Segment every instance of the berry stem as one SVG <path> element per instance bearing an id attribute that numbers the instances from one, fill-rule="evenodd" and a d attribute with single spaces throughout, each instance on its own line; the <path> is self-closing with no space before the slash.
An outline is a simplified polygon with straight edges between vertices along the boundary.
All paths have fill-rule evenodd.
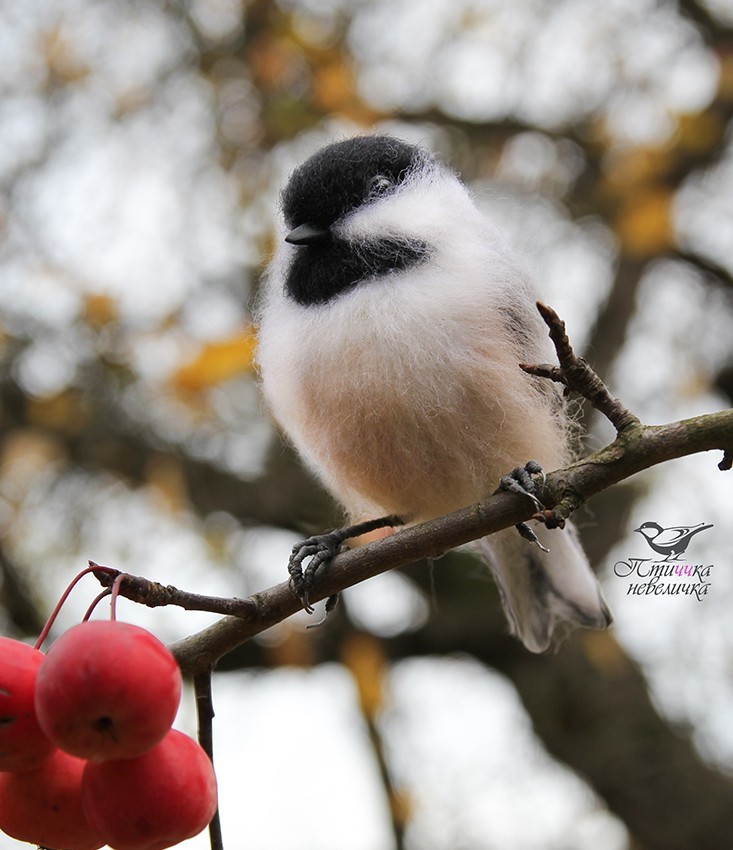
<path id="1" fill-rule="evenodd" d="M 45 624 L 34 646 L 34 648 L 39 650 L 48 635 L 63 605 L 73 589 L 80 580 L 86 575 L 97 571 L 116 572 L 107 567 L 103 567 L 90 562 L 90 565 L 81 571 L 73 578 L 56 604 Z"/>
<path id="2" fill-rule="evenodd" d="M 106 588 L 101 592 L 97 595 L 90 605 L 85 614 L 82 621 L 85 622 L 89 620 L 94 610 L 100 601 L 107 596 L 109 596 L 112 592 L 110 588 Z"/>
<path id="3" fill-rule="evenodd" d="M 120 573 L 115 577 L 110 593 L 111 597 L 110 608 L 110 617 L 111 621 L 116 621 L 116 608 L 117 600 L 120 594 L 120 588 L 126 576 L 124 573 Z"/>

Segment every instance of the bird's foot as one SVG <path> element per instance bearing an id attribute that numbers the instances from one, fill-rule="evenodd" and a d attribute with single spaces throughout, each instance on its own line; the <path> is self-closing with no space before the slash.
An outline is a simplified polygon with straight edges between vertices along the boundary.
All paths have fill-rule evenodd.
<path id="1" fill-rule="evenodd" d="M 544 512 L 544 507 L 536 495 L 537 490 L 534 478 L 539 476 L 544 482 L 545 474 L 540 464 L 536 461 L 530 460 L 522 467 L 517 467 L 500 479 L 499 489 L 508 492 L 517 493 L 529 497 L 533 502 L 538 512 Z M 539 540 L 536 534 L 526 523 L 522 522 L 514 526 L 523 538 L 535 544 L 545 552 L 549 551 Z"/>
<path id="2" fill-rule="evenodd" d="M 386 516 L 311 536 L 295 544 L 291 553 L 288 565 L 291 589 L 301 602 L 306 613 L 312 614 L 314 609 L 310 601 L 310 596 L 318 571 L 337 555 L 343 543 L 347 540 L 380 528 L 400 525 L 404 522 L 396 516 Z M 338 593 L 327 598 L 324 618 L 335 608 L 338 601 Z"/>
<path id="3" fill-rule="evenodd" d="M 318 569 L 333 558 L 338 552 L 342 544 L 346 538 L 340 533 L 345 529 L 338 529 L 309 537 L 295 544 L 292 550 L 288 564 L 288 572 L 290 576 L 290 586 L 293 592 L 300 600 L 306 613 L 312 614 L 314 609 L 309 600 L 309 596 Z M 309 560 L 305 568 L 303 564 L 305 560 Z"/>

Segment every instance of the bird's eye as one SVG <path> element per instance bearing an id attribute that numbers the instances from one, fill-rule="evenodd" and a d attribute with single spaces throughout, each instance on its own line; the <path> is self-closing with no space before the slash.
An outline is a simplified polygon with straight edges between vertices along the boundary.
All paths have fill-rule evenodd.
<path id="1" fill-rule="evenodd" d="M 368 186 L 370 194 L 381 194 L 391 187 L 393 184 L 392 180 L 386 175 L 379 174 L 370 179 Z"/>

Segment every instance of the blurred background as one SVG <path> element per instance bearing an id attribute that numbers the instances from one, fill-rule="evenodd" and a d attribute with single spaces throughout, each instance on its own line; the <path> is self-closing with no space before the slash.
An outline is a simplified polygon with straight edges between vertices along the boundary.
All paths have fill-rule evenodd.
<path id="1" fill-rule="evenodd" d="M 481 209 L 507 232 L 534 270 L 538 291 L 567 321 L 571 338 L 620 398 L 649 424 L 729 407 L 733 386 L 733 5 L 729 0 L 408 0 L 0 0 L 0 632 L 32 641 L 60 592 L 88 558 L 200 593 L 245 596 L 283 580 L 289 549 L 302 535 L 341 523 L 341 514 L 277 436 L 263 409 L 252 364 L 251 310 L 272 243 L 278 192 L 293 167 L 325 142 L 374 129 L 425 144 L 471 184 Z M 225 658 L 215 678 L 217 760 L 225 847 L 283 850 L 677 850 L 733 847 L 733 648 L 730 478 L 710 455 L 676 461 L 637 476 L 596 498 L 577 519 L 617 621 L 610 633 L 575 633 L 553 654 L 536 658 L 508 636 L 495 588 L 467 550 L 371 581 L 346 593 L 339 611 L 318 631 L 300 614 Z M 647 520 L 672 525 L 714 524 L 689 547 L 690 562 L 712 566 L 706 595 L 639 596 L 617 562 L 653 556 L 635 529 Z M 214 621 L 210 615 L 141 608 L 122 600 L 120 614 L 171 642 Z M 87 577 L 66 606 L 55 633 L 76 623 L 99 588 Z M 608 425 L 586 414 L 586 451 L 611 438 Z M 193 699 L 187 694 L 177 725 L 193 732 Z M 1 850 L 21 846 L 0 835 Z M 204 835 L 186 845 L 205 848 Z"/>

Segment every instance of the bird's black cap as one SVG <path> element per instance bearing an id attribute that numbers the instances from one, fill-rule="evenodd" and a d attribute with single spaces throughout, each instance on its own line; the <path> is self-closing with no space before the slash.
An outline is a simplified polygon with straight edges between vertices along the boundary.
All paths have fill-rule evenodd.
<path id="1" fill-rule="evenodd" d="M 291 228 L 306 224 L 321 227 L 329 227 L 346 214 L 360 205 L 372 194 L 387 191 L 391 185 L 398 185 L 412 169 L 422 161 L 426 155 L 420 148 L 393 137 L 378 135 L 353 138 L 328 145 L 317 152 L 294 171 L 282 195 L 282 207 L 285 220 Z"/>
<path id="2" fill-rule="evenodd" d="M 331 144 L 317 152 L 294 171 L 282 195 L 282 213 L 290 231 L 285 239 L 299 249 L 290 267 L 285 284 L 288 295 L 303 305 L 323 304 L 339 294 L 363 281 L 406 269 L 425 258 L 429 252 L 425 243 L 415 240 L 378 237 L 360 243 L 357 251 L 353 244 L 333 234 L 331 228 L 342 218 L 365 203 L 389 194 L 429 157 L 421 148 L 390 136 L 363 136 Z"/>

